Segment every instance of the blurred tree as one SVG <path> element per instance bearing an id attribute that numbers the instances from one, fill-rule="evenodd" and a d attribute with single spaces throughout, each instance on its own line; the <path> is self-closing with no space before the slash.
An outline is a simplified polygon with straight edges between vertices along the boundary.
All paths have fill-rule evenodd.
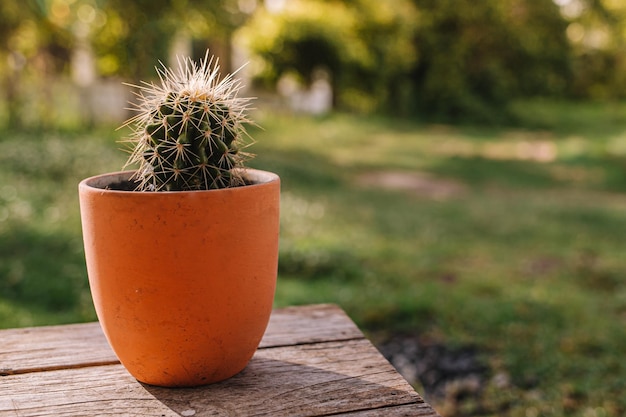
<path id="1" fill-rule="evenodd" d="M 285 74 L 296 74 L 305 84 L 310 83 L 317 68 L 325 68 L 331 73 L 338 106 L 368 110 L 384 108 L 397 112 L 411 102 L 420 114 L 445 120 L 502 121 L 509 117 L 508 104 L 519 98 L 542 96 L 564 96 L 574 93 L 580 97 L 597 97 L 601 91 L 624 95 L 626 71 L 610 71 L 626 66 L 624 22 L 617 17 L 626 15 L 626 7 L 621 0 L 423 0 L 402 1 L 346 0 L 291 0 L 281 9 L 261 10 L 240 32 L 250 50 L 258 56 L 259 79 L 271 85 Z M 581 27 L 585 32 L 584 41 L 576 43 Z M 604 48 L 593 46 L 603 39 Z"/>
<path id="2" fill-rule="evenodd" d="M 230 38 L 235 28 L 243 23 L 247 15 L 239 6 L 239 0 L 182 0 L 174 2 L 167 0 L 103 0 L 101 7 L 106 16 L 107 24 L 94 34 L 93 39 L 94 47 L 100 56 L 98 64 L 101 74 L 116 74 L 136 80 L 154 77 L 154 69 L 159 60 L 165 62 L 176 34 L 185 33 L 200 46 L 202 57 L 207 46 L 212 44 L 216 47 L 227 49 L 222 55 L 223 66 L 229 70 Z"/>
<path id="3" fill-rule="evenodd" d="M 568 23 L 566 32 L 573 49 L 572 65 L 573 69 L 573 79 L 568 92 L 573 98 L 617 99 L 626 97 L 626 4 L 621 0 L 558 0 L 561 11 Z"/>
<path id="4" fill-rule="evenodd" d="M 449 120 L 496 121 L 506 116 L 506 106 L 512 99 L 537 95 L 558 95 L 564 92 L 571 75 L 570 62 L 571 49 L 565 33 L 567 25 L 553 1 L 521 0 L 484 0 L 477 2 L 470 0 L 413 0 L 420 13 L 420 24 L 414 44 L 420 58 L 413 74 L 413 80 L 418 90 L 417 103 L 420 112 Z"/>
<path id="5" fill-rule="evenodd" d="M 98 76 L 118 76 L 135 81 L 155 77 L 154 66 L 168 58 L 172 41 L 177 34 L 184 32 L 197 47 L 199 56 L 203 56 L 207 45 L 221 50 L 223 68 L 228 70 L 230 54 L 230 38 L 234 30 L 245 21 L 253 7 L 244 12 L 240 6 L 244 0 L 182 0 L 174 2 L 162 0 L 1 0 L 0 5 L 0 78 L 4 95 L 6 121 L 12 128 L 20 128 L 25 124 L 34 127 L 48 127 L 56 122 L 53 89 L 59 75 L 68 75 L 71 68 L 83 101 L 88 99 L 90 86 Z M 89 105 L 82 105 L 80 110 L 88 113 Z"/>
<path id="6" fill-rule="evenodd" d="M 383 2 L 375 0 L 292 0 L 280 11 L 260 10 L 239 34 L 248 48 L 260 58 L 258 77 L 264 83 L 275 84 L 284 74 L 296 74 L 305 85 L 311 83 L 317 70 L 322 69 L 330 73 L 336 102 L 339 106 L 369 110 L 392 107 L 397 110 L 398 100 L 415 59 L 412 42 L 416 13 L 410 2 L 403 0 L 390 0 Z"/>
<path id="7" fill-rule="evenodd" d="M 417 11 L 412 5 L 410 1 L 375 1 L 351 0 L 358 12 L 356 33 L 359 38 L 363 39 L 371 57 L 369 67 L 357 86 L 365 90 L 369 96 L 375 98 L 379 109 L 395 114 L 407 112 L 415 94 L 410 78 L 410 73 L 417 61 L 417 53 L 412 42 L 420 20 Z"/>
<path id="8" fill-rule="evenodd" d="M 394 114 L 414 107 L 420 114 L 448 120 L 494 121 L 506 117 L 507 104 L 520 97 L 569 95 L 578 98 L 626 98 L 626 3 L 621 0 L 387 0 L 301 0 L 279 1 L 245 0 L 32 0 L 1 0 L 0 5 L 0 74 L 6 119 L 11 126 L 20 127 L 29 118 L 44 126 L 55 122 L 53 83 L 56 75 L 69 73 L 70 57 L 85 51 L 95 63 L 91 77 L 98 75 L 122 77 L 134 81 L 153 77 L 158 60 L 166 61 L 175 38 L 192 42 L 194 57 L 199 58 L 207 47 L 220 56 L 223 70 L 231 70 L 231 38 L 236 31 L 255 55 L 249 69 L 259 68 L 258 78 L 272 85 L 285 74 L 296 75 L 305 84 L 310 83 L 321 68 L 331 74 L 335 103 L 344 108 L 372 111 L 384 109 Z M 37 100 L 25 99 L 34 91 L 40 96 Z"/>
<path id="9" fill-rule="evenodd" d="M 154 66 L 158 64 L 159 58 L 164 59 L 168 54 L 169 41 L 174 34 L 166 18 L 172 15 L 169 0 L 108 0 L 102 4 L 101 9 L 105 15 L 107 23 L 93 34 L 92 41 L 97 54 L 100 58 L 98 64 L 101 71 L 106 75 L 116 74 L 120 76 L 138 80 L 154 74 Z"/>
<path id="10" fill-rule="evenodd" d="M 11 126 L 21 127 L 19 96 L 17 89 L 20 68 L 23 64 L 23 58 L 14 50 L 13 37 L 23 19 L 22 11 L 25 9 L 20 7 L 16 2 L 0 2 L 0 36 L 0 69 L 2 77 L 2 82 L 6 100 L 8 124 Z"/>
<path id="11" fill-rule="evenodd" d="M 47 16 L 47 10 L 45 2 L 9 0 L 0 2 L 0 68 L 0 72 L 3 82 L 6 106 L 7 124 L 16 130 L 23 127 L 25 113 L 23 108 L 25 103 L 22 79 L 26 78 L 37 85 L 41 95 L 41 100 L 36 103 L 31 103 L 31 113 L 37 113 L 49 104 L 51 94 L 49 79 L 52 75 L 62 69 L 68 58 L 68 36 L 51 22 Z M 48 111 L 41 117 L 30 115 L 36 123 L 45 126 L 54 123 L 52 112 Z"/>

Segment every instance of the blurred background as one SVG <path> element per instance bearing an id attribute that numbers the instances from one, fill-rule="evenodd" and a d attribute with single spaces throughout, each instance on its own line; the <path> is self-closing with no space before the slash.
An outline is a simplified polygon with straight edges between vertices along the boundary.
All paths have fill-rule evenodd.
<path id="1" fill-rule="evenodd" d="M 0 5 L 0 328 L 19 327 L 95 320 L 84 263 L 76 184 L 87 176 L 121 169 L 127 157 L 120 142 L 130 132 L 117 128 L 131 115 L 132 85 L 156 80 L 155 65 L 176 65 L 176 56 L 204 57 L 206 50 L 218 56 L 224 73 L 240 69 L 247 95 L 257 97 L 253 117 L 262 128 L 249 127 L 255 140 L 253 167 L 277 172 L 283 180 L 280 259 L 276 306 L 329 302 L 340 304 L 418 391 L 445 416 L 622 416 L 626 414 L 626 238 L 626 3 L 618 0 L 180 0 L 1 0 Z"/>

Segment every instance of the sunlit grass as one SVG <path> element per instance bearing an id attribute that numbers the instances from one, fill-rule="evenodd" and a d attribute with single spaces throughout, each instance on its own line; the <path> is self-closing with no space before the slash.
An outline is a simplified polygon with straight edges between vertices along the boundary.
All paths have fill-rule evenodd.
<path id="1" fill-rule="evenodd" d="M 452 344 L 481 346 L 494 375 L 506 375 L 520 391 L 516 398 L 494 393 L 481 405 L 499 416 L 503 407 L 513 415 L 525 415 L 526 408 L 533 407 L 547 415 L 582 415 L 588 409 L 598 409 L 615 416 L 625 408 L 620 396 L 626 371 L 618 358 L 626 340 L 624 328 L 626 288 L 625 242 L 622 231 L 626 229 L 626 164 L 615 150 L 624 145 L 626 124 L 603 127 L 601 136 L 555 129 L 484 129 L 420 125 L 338 116 L 326 120 L 292 119 L 298 129 L 284 128 L 289 119 L 266 120 L 266 132 L 260 144 L 258 165 L 278 170 L 285 182 L 281 252 L 281 277 L 277 298 L 279 305 L 324 301 L 339 302 L 369 332 L 418 331 L 422 336 Z M 459 183 L 459 193 L 435 199 L 424 188 L 389 190 L 359 182 L 362 174 L 386 172 L 426 172 L 435 184 L 443 180 Z"/>
<path id="2" fill-rule="evenodd" d="M 77 186 L 80 179 L 107 170 L 120 169 L 124 154 L 116 150 L 115 137 L 107 131 L 78 134 L 39 133 L 33 134 L 14 133 L 5 136 L 0 143 L 0 327 L 26 326 L 64 322 L 95 320 L 95 315 L 90 298 L 85 269 L 78 207 Z"/>
<path id="3" fill-rule="evenodd" d="M 280 267 L 276 306 L 336 301 L 375 339 L 392 332 L 414 332 L 441 344 L 477 347 L 492 374 L 482 398 L 483 415 L 512 415 L 584 416 L 595 410 L 607 416 L 619 416 L 625 411 L 626 370 L 622 360 L 626 337 L 626 239 L 626 117 L 626 106 L 574 106 L 533 104 L 527 110 L 525 124 L 511 128 L 455 127 L 343 115 L 320 118 L 258 114 L 263 130 L 254 129 L 256 159 L 250 165 L 277 172 L 282 178 Z M 119 169 L 127 158 L 115 141 L 119 133 L 112 130 L 66 134 L 10 134 L 0 139 L 0 327 L 25 326 L 95 319 L 89 295 L 82 251 L 76 185 L 82 177 Z M 401 184 L 372 182 L 390 171 Z M 509 382 L 505 389 L 496 384 L 503 379 Z M 436 192 L 446 186 L 448 193 Z"/>

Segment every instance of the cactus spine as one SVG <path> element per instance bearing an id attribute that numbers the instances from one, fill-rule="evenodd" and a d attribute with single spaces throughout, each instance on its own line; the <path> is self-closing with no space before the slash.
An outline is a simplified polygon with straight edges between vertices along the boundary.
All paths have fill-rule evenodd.
<path id="1" fill-rule="evenodd" d="M 126 165 L 140 165 L 133 178 L 138 182 L 138 191 L 177 191 L 219 189 L 243 185 L 242 168 L 251 155 L 243 151 L 249 137 L 244 126 L 251 123 L 246 114 L 250 99 L 236 96 L 243 85 L 230 74 L 220 80 L 218 61 L 207 54 L 198 67 L 191 58 L 180 59 L 178 71 L 174 72 L 163 65 L 157 69 L 161 85 L 145 83 L 136 87 L 138 100 L 133 106 L 137 114 L 123 125 L 132 127 L 132 133 L 128 139 L 131 145 L 131 154 Z"/>

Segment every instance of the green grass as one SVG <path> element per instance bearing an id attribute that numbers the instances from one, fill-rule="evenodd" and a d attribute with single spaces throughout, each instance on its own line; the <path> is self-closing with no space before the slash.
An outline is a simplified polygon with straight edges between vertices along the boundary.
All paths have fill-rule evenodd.
<path id="1" fill-rule="evenodd" d="M 95 316 L 86 279 L 78 206 L 77 185 L 82 178 L 109 170 L 117 170 L 124 163 L 124 154 L 117 151 L 116 139 L 108 130 L 86 134 L 69 133 L 31 134 L 6 132 L 0 140 L 0 328 L 94 320 Z"/>
<path id="2" fill-rule="evenodd" d="M 436 403 L 453 415 L 621 416 L 626 410 L 626 365 L 623 360 L 626 343 L 626 194 L 626 104 L 520 103 L 520 125 L 508 128 L 455 127 L 343 115 L 315 118 L 259 114 L 262 130 L 255 130 L 254 167 L 275 171 L 282 177 L 282 196 L 280 272 L 276 301 L 278 306 L 320 302 L 337 302 L 375 339 L 392 332 L 419 332 L 424 338 L 449 345 L 477 347 L 492 375 L 511 381 L 506 389 L 490 382 L 478 402 L 457 407 Z M 76 184 L 84 176 L 117 169 L 125 162 L 112 131 L 64 134 L 4 134 L 0 147 L 0 327 L 48 324 L 94 319 L 82 255 Z M 362 182 L 363 176 L 386 172 L 421 174 L 433 188 L 454 184 L 451 194 L 441 197 L 424 191 L 396 190 Z"/>

